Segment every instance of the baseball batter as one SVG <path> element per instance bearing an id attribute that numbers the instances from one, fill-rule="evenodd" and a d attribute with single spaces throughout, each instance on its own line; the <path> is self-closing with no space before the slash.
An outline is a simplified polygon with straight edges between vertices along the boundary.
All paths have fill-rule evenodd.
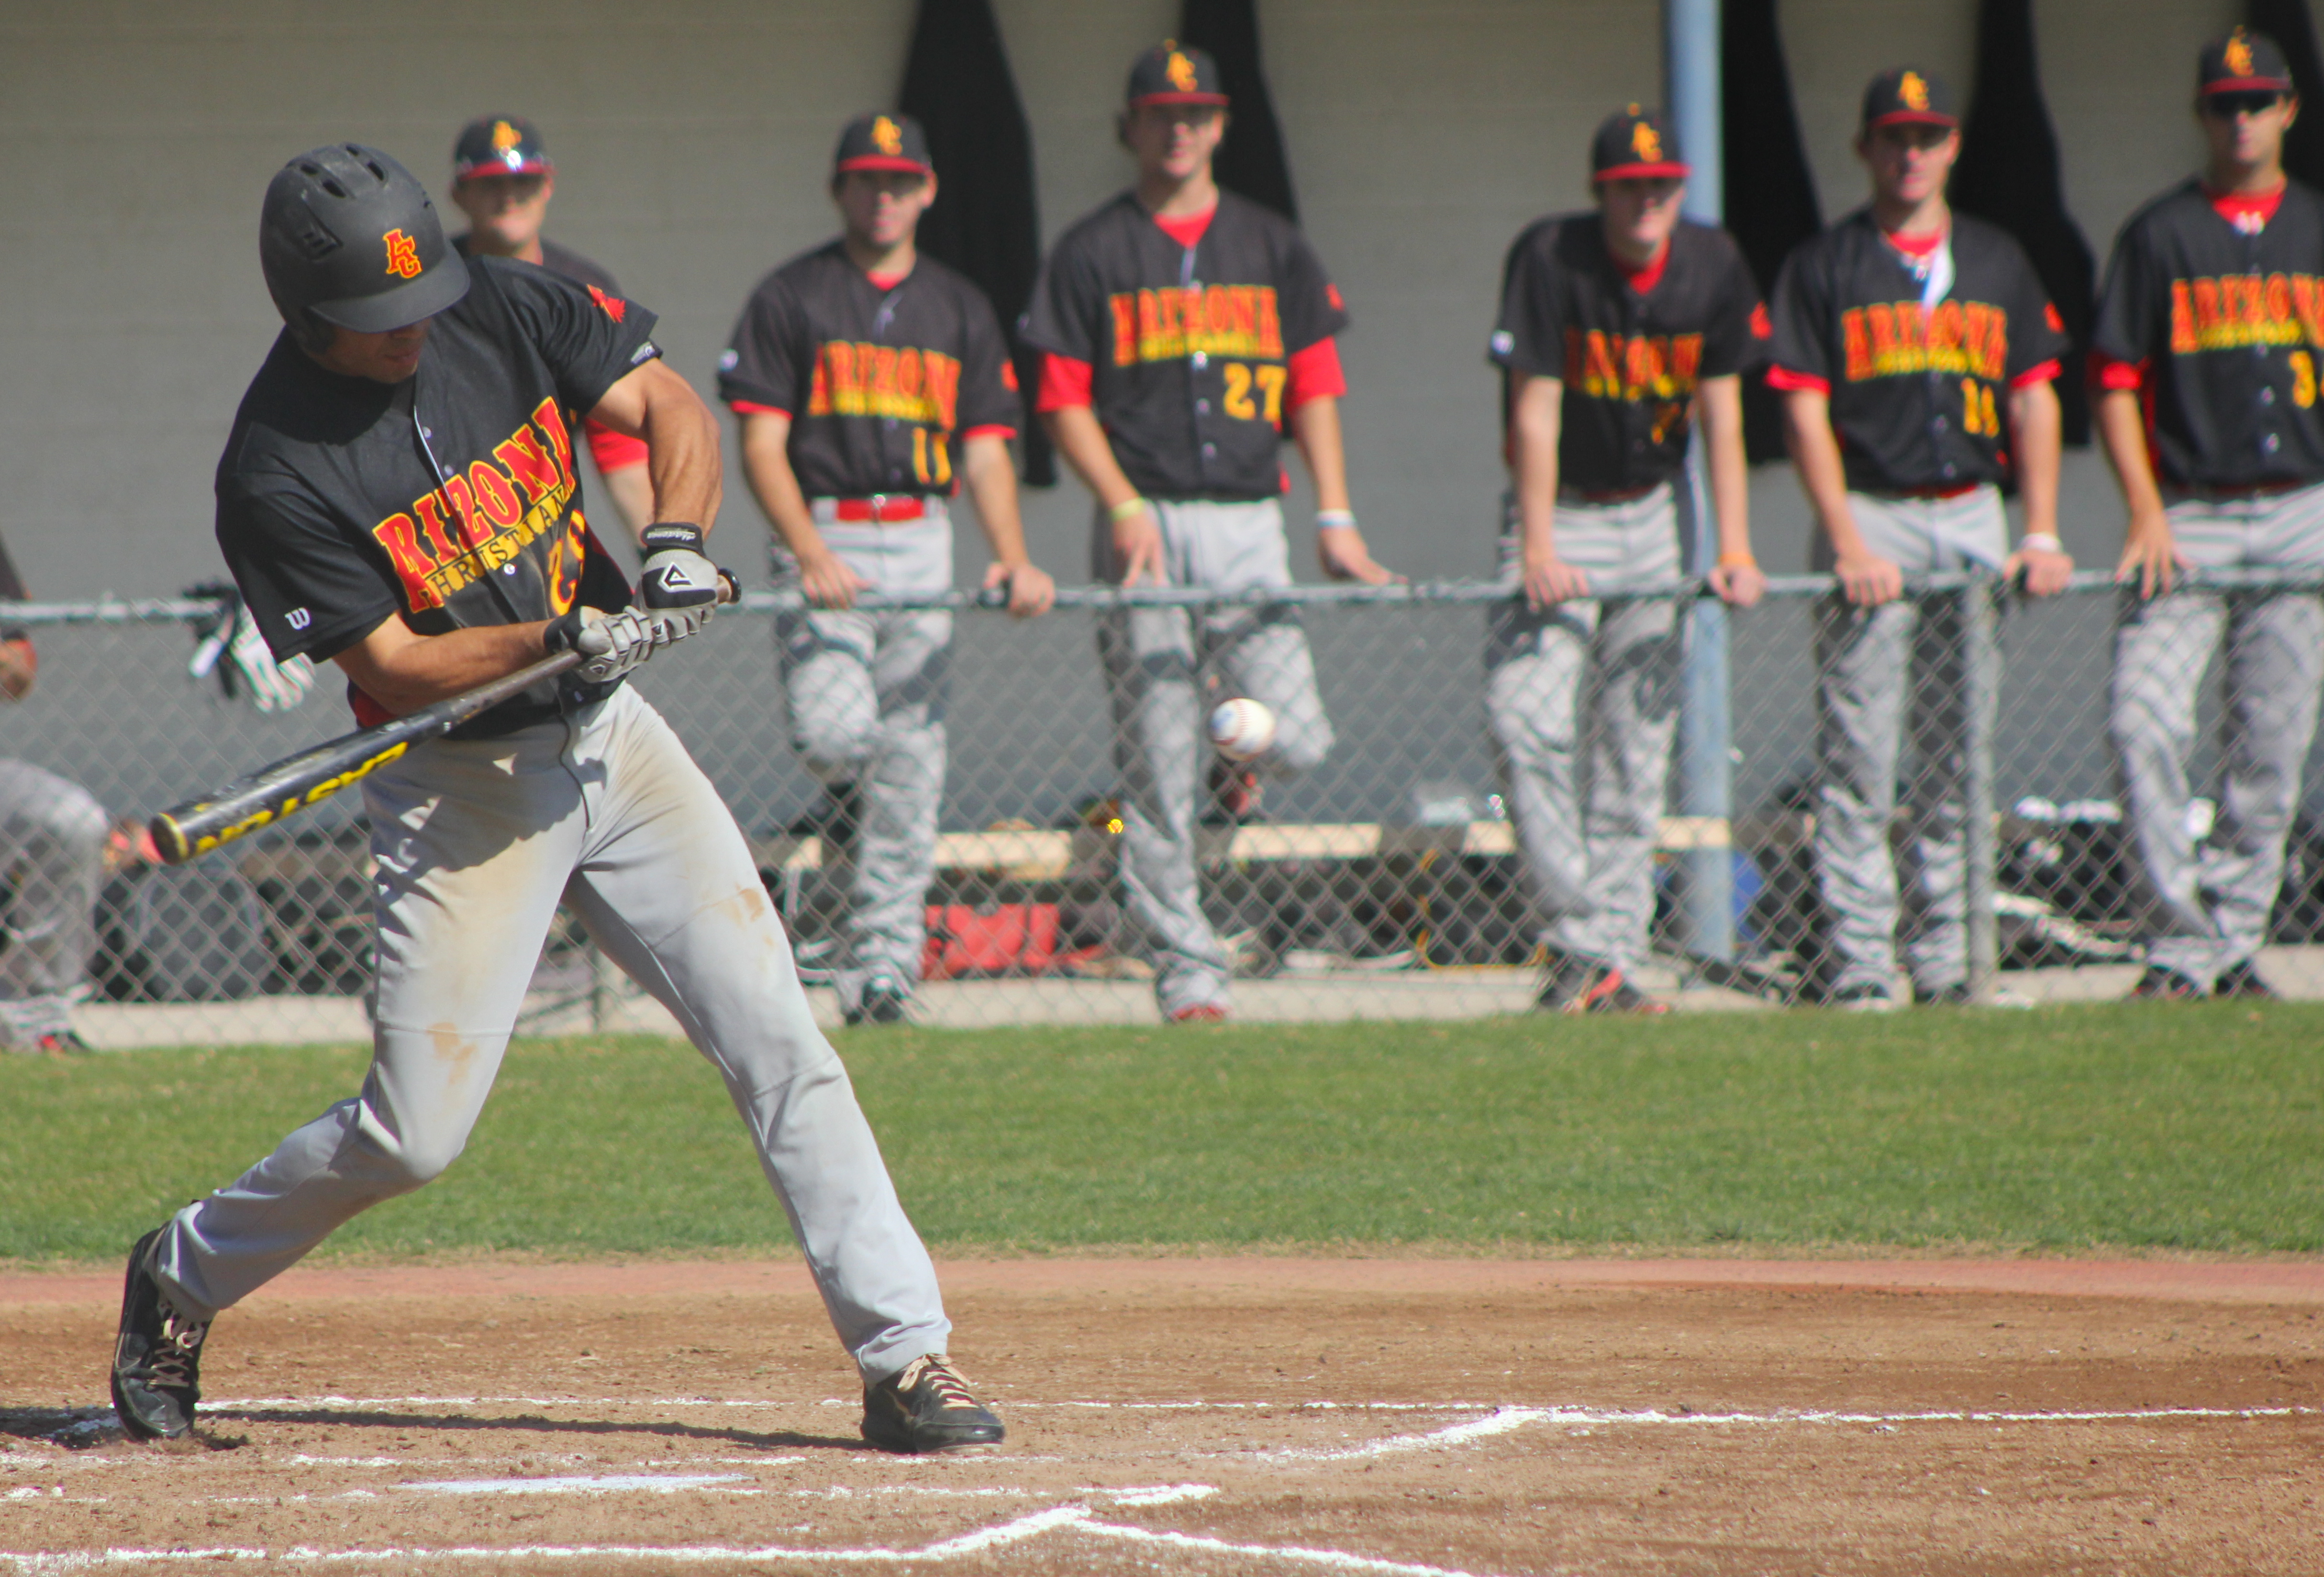
<path id="1" fill-rule="evenodd" d="M 1967 1001 L 1963 744 L 1972 709 L 1989 715 L 1997 697 L 1973 676 L 1997 674 L 1997 662 L 1951 598 L 1923 604 L 1902 598 L 1904 576 L 1984 566 L 2044 596 L 2065 588 L 2072 569 L 2055 533 L 2061 421 L 2052 383 L 2068 341 L 2024 250 L 2005 231 L 1950 211 L 1944 189 L 1961 141 L 1948 88 L 1930 73 L 1905 67 L 1877 76 L 1866 90 L 1857 151 L 1871 172 L 1872 201 L 1794 252 L 1776 284 L 1770 384 L 1783 391 L 1787 442 L 1821 528 L 1813 567 L 1836 573 L 1840 591 L 1818 611 L 1819 762 L 1812 852 L 1820 894 L 1833 927 L 1822 991 L 1842 1006 L 1877 1010 L 1893 1007 L 1901 908 L 1911 927 L 1903 949 L 1917 1001 Z M 1889 839 L 1907 707 L 1913 747 L 1906 906 Z M 2025 533 L 2013 553 L 1999 484 L 2013 474 L 2024 499 Z"/>
<path id="2" fill-rule="evenodd" d="M 2283 55 L 2268 38 L 2240 28 L 2200 51 L 2196 109 L 2210 149 L 2207 171 L 2149 202 L 2121 231 L 2103 285 L 2093 355 L 2100 436 L 2125 496 L 2129 519 L 2119 577 L 2131 585 L 2117 637 L 2110 721 L 2133 848 L 2144 887 L 2147 966 L 2132 994 L 2160 999 L 2273 995 L 2254 964 L 2282 884 L 2284 856 L 2324 683 L 2324 599 L 2305 591 L 2227 595 L 2173 585 L 2186 567 L 2324 569 L 2324 411 L 2318 409 L 2318 356 L 2324 352 L 2324 199 L 2283 174 L 2282 141 L 2300 109 Z M 2227 719 L 2224 778 L 2211 835 L 2199 845 L 2187 826 L 2200 679 L 2225 642 Z"/>
<path id="3" fill-rule="evenodd" d="M 1134 62 L 1117 134 L 1138 160 L 1138 184 L 1072 226 L 1046 260 L 1022 332 L 1046 356 L 1036 405 L 1061 452 L 1096 497 L 1093 566 L 1101 580 L 1243 591 L 1290 583 L 1280 497 L 1288 484 L 1278 457 L 1285 431 L 1295 438 L 1316 486 L 1316 552 L 1326 575 L 1379 584 L 1391 576 L 1370 558 L 1350 506 L 1337 400 L 1345 388 L 1333 337 L 1348 323 L 1337 288 L 1291 222 L 1216 186 L 1212 160 L 1227 130 L 1227 97 L 1209 55 L 1166 42 Z M 1120 868 L 1125 917 L 1155 968 L 1157 1005 L 1174 1022 L 1224 1019 L 1229 1006 L 1227 954 L 1200 906 L 1194 853 L 1198 768 L 1204 752 L 1197 670 L 1213 663 L 1231 695 L 1260 700 L 1277 717 L 1276 738 L 1251 770 L 1281 778 L 1318 765 L 1333 744 L 1304 631 L 1288 605 L 1202 612 L 1151 607 L 1106 614 L 1098 630 L 1122 779 Z M 1247 807 L 1256 781 L 1220 761 L 1213 772 L 1231 811 Z"/>
<path id="4" fill-rule="evenodd" d="M 209 1323 L 364 1208 L 429 1182 L 456 1158 L 489 1092 L 542 942 L 560 899 L 580 913 L 597 944 L 671 1011 L 724 1079 L 865 1386 L 864 1437 L 891 1452 L 935 1452 L 998 1443 L 1002 1428 L 943 1360 L 948 1327 L 930 1262 L 899 1204 L 840 1060 L 816 1028 L 742 834 L 667 724 L 621 680 L 628 670 L 706 619 L 725 579 L 699 551 L 720 496 L 715 419 L 658 355 L 650 311 L 520 263 L 458 258 L 415 178 L 383 152 L 343 143 L 296 158 L 269 185 L 260 240 L 269 288 L 288 325 L 243 401 L 217 473 L 217 538 L 273 651 L 337 661 L 359 718 L 405 713 L 573 648 L 583 665 L 381 768 L 363 781 L 377 867 L 375 1059 L 361 1091 L 290 1135 L 269 1158 L 138 1240 L 129 1262 L 112 1388 L 124 1427 L 138 1436 L 181 1436 L 192 1427 Z M 570 433 L 581 412 L 643 439 L 662 522 L 645 531 L 641 607 L 583 517 Z"/>
<path id="5" fill-rule="evenodd" d="M 1006 589 L 1013 614 L 1035 616 L 1052 605 L 1054 585 L 1027 557 L 1010 449 L 1019 402 L 1007 346 L 990 302 L 966 277 L 915 251 L 916 226 L 938 189 L 923 131 L 909 116 L 876 113 L 849 122 L 837 144 L 830 189 L 844 222 L 843 235 L 779 267 L 755 288 L 721 360 L 720 392 L 740 417 L 743 461 L 753 493 L 773 529 L 776 582 L 802 591 L 813 610 L 779 620 L 778 637 L 796 748 L 842 809 L 826 822 L 853 845 L 849 905 L 834 983 L 848 1023 L 901 1020 L 920 974 L 947 749 L 945 708 L 952 614 L 943 610 L 868 612 L 852 605 L 863 591 L 899 597 L 940 594 L 951 586 L 953 540 L 947 503 L 964 477 L 992 555 L 984 586 Z"/>
<path id="6" fill-rule="evenodd" d="M 1680 219 L 1688 165 L 1662 118 L 1632 105 L 1600 124 L 1591 152 L 1596 211 L 1542 219 L 1519 235 L 1508 255 L 1491 358 L 1507 371 L 1506 436 L 1515 484 L 1501 510 L 1500 576 L 1522 598 L 1491 610 L 1486 647 L 1488 720 L 1548 960 L 1539 1006 L 1571 1012 L 1666 1012 L 1630 978 L 1646 959 L 1654 905 L 1652 860 L 1678 710 L 1685 636 L 1674 598 L 1619 598 L 1625 588 L 1677 577 L 1683 558 L 1672 480 L 1683 466 L 1699 403 L 1720 539 L 1710 584 L 1729 603 L 1750 606 L 1766 588 L 1750 547 L 1739 372 L 1758 357 L 1770 330 L 1743 255 L 1723 230 Z"/>
<path id="7" fill-rule="evenodd" d="M 479 117 L 464 126 L 455 143 L 451 199 L 470 219 L 471 229 L 451 243 L 464 258 L 483 255 L 510 258 L 544 267 L 592 290 L 617 300 L 622 293 L 612 274 L 592 261 L 541 235 L 549 205 L 555 193 L 555 167 L 537 126 L 521 116 L 498 115 Z M 590 417 L 582 423 L 591 456 L 618 509 L 634 529 L 656 519 L 643 443 Z"/>

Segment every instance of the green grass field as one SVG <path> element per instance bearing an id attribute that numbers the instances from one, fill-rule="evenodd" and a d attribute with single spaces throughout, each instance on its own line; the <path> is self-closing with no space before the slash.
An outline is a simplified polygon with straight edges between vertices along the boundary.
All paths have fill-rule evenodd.
<path id="1" fill-rule="evenodd" d="M 1510 1019 L 1470 1024 L 853 1033 L 841 1043 L 909 1210 L 939 1249 L 1052 1252 L 1099 1247 L 1559 1251 L 1569 1248 L 1751 1246 L 1780 1252 L 1858 1246 L 2313 1252 L 2324 1244 L 2324 1006 L 2213 1004 L 1843 1017 L 1827 1013 L 1692 1016 L 1648 1023 Z M 679 1255 L 788 1246 L 788 1233 L 715 1077 L 686 1046 L 654 1040 L 579 1038 L 515 1046 L 466 1155 L 443 1180 L 351 1222 L 325 1251 L 374 1256 L 480 1250 Z M 354 1048 L 172 1050 L 65 1061 L 0 1057 L 0 1258 L 110 1260 L 138 1230 L 259 1157 L 284 1130 L 357 1088 L 365 1056 Z"/>

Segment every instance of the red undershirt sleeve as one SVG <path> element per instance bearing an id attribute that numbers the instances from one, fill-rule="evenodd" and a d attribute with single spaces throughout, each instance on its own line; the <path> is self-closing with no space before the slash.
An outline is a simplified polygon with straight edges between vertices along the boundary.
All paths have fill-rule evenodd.
<path id="1" fill-rule="evenodd" d="M 2013 391 L 2024 389 L 2037 383 L 2050 382 L 2060 376 L 2062 371 L 2061 364 L 2055 358 L 2039 364 L 2024 371 L 2010 381 L 2009 386 Z"/>
<path id="2" fill-rule="evenodd" d="M 1336 397 L 1346 393 L 1347 385 L 1333 338 L 1328 337 L 1293 354 L 1287 360 L 1287 386 L 1285 398 L 1285 410 L 1292 410 L 1314 399 L 1326 396 Z"/>
<path id="3" fill-rule="evenodd" d="M 1777 365 L 1771 365 L 1766 374 L 1768 386 L 1779 391 L 1810 391 L 1829 394 L 1830 384 L 1827 379 Z"/>
<path id="4" fill-rule="evenodd" d="M 2091 386 L 2103 391 L 2119 391 L 2136 392 L 2144 388 L 2148 370 L 2147 361 L 2125 362 L 2100 351 L 2093 350 L 2088 357 L 2088 381 Z"/>
<path id="5" fill-rule="evenodd" d="M 1064 409 L 1090 406 L 1093 402 L 1093 370 L 1092 364 L 1050 352 L 1045 353 L 1035 408 L 1038 414 Z"/>
<path id="6" fill-rule="evenodd" d="M 986 437 L 996 437 L 1005 440 L 1015 438 L 1018 430 L 1013 427 L 1001 424 L 985 424 L 965 429 L 961 435 L 962 440 L 965 442 Z"/>
<path id="7" fill-rule="evenodd" d="M 766 414 L 789 418 L 791 413 L 788 410 L 778 407 L 745 401 L 730 401 L 730 407 L 737 415 L 758 414 Z"/>

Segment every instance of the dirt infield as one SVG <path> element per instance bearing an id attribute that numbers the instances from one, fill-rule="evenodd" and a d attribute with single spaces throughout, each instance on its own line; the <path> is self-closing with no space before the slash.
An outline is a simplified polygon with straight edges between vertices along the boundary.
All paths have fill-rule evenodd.
<path id="1" fill-rule="evenodd" d="M 1012 1431 L 1002 1452 L 932 1463 L 887 1458 L 861 1446 L 853 1388 L 801 1271 L 756 1265 L 504 1266 L 292 1272 L 218 1323 L 206 1364 L 206 1425 L 197 1443 L 172 1450 L 124 1443 L 100 1402 L 118 1283 L 95 1275 L 0 1276 L 0 1574 L 223 1563 L 349 1572 L 821 1571 L 864 1564 L 954 1572 L 2312 1572 L 2324 1568 L 2324 1266 L 2299 1263 L 1246 1260 L 966 1262 L 945 1268 L 959 1360 L 997 1400 Z"/>

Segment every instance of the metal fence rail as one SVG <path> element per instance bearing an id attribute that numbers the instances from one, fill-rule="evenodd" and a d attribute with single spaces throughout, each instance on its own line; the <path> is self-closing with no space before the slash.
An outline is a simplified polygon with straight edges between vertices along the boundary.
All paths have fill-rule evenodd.
<path id="1" fill-rule="evenodd" d="M 922 1016 L 940 1024 L 1152 1019 L 1147 965 L 1125 936 L 1115 885 L 1119 778 L 1110 709 L 1093 645 L 1096 621 L 1121 608 L 1289 606 L 1305 627 L 1337 742 L 1316 770 L 1268 788 L 1262 816 L 1203 827 L 1198 839 L 1204 908 L 1231 948 L 1239 1012 L 1250 1017 L 1452 1016 L 1528 1006 L 1542 926 L 1528 904 L 1485 721 L 1483 640 L 1489 610 L 1508 594 L 1486 582 L 1426 582 L 1385 587 L 1300 586 L 1239 598 L 1185 589 L 1065 587 L 1051 616 L 1019 623 L 969 593 L 927 604 L 957 613 L 949 670 L 949 758 Z M 5 621 L 31 630 L 42 659 L 34 692 L 0 713 L 0 753 L 83 787 L 115 822 L 93 919 L 98 940 L 77 1019 L 93 1043 L 327 1038 L 364 1034 L 369 875 L 357 794 L 176 872 L 142 861 L 131 828 L 157 809 L 350 725 L 328 671 L 302 707 L 263 715 L 186 674 L 205 600 L 13 605 Z M 2082 573 L 2066 595 L 2031 603 L 1981 576 L 1928 576 L 1907 588 L 1918 606 L 1996 624 L 2001 658 L 1997 706 L 1971 731 L 1964 761 L 1973 984 L 1988 991 L 1997 968 L 2135 958 L 2139 900 L 2122 834 L 2106 713 L 2122 592 L 2105 574 Z M 1674 969 L 1777 998 L 1809 989 L 1831 929 L 1808 855 L 1817 760 L 1815 620 L 1833 591 L 1830 576 L 1777 576 L 1762 605 L 1729 617 L 1729 801 L 1663 817 L 1657 844 L 1658 947 Z M 638 677 L 735 810 L 811 970 L 825 961 L 846 887 L 845 851 L 807 825 L 822 797 L 790 742 L 771 629 L 798 598 L 761 592 Z M 562 925 L 544 953 L 529 1022 L 537 1028 L 665 1023 Z M 2312 834 L 2301 825 L 2274 925 L 2288 938 L 2323 934 Z M 0 852 L 9 927 L 0 985 L 44 877 L 23 835 Z M 2324 578 L 2242 571 L 2190 576 L 2189 584 L 2251 599 L 2324 589 Z M 2186 673 L 2202 694 L 2198 795 L 2219 770 L 2219 663 Z M 1688 915 L 1681 876 L 1724 855 L 1735 898 L 1723 916 Z M 1703 595 L 1692 580 L 1629 589 L 1627 597 Z M 1908 748 L 1899 768 L 1905 792 L 1929 766 Z"/>

